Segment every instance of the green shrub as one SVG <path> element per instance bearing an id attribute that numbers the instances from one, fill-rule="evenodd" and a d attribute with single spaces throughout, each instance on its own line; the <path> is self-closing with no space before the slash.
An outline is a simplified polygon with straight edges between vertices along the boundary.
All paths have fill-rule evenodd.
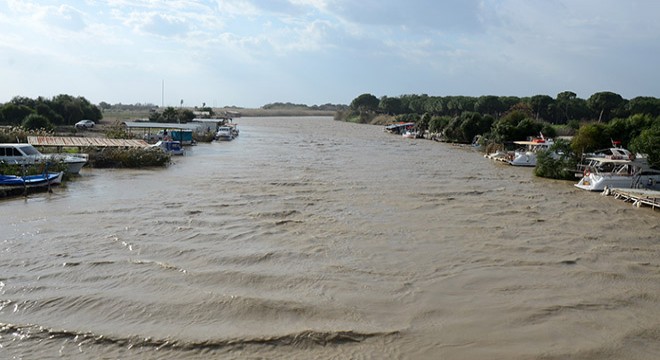
<path id="1" fill-rule="evenodd" d="M 22 127 L 28 130 L 34 130 L 43 129 L 47 131 L 52 131 L 54 128 L 50 121 L 45 116 L 33 113 L 29 115 L 24 119 L 22 123 Z"/>
<path id="2" fill-rule="evenodd" d="M 208 143 L 212 142 L 213 141 L 215 137 L 215 133 L 211 132 L 213 131 L 209 131 L 207 132 L 201 133 L 197 132 L 193 132 L 192 137 L 195 142 Z"/>
<path id="3" fill-rule="evenodd" d="M 547 151 L 541 151 L 537 153 L 537 163 L 533 173 L 537 176 L 547 178 L 569 180 L 575 180 L 575 170 L 577 167 L 577 162 L 576 157 L 571 150 L 570 143 L 567 141 L 561 139 L 556 141 L 554 145 Z"/>
<path id="4" fill-rule="evenodd" d="M 132 168 L 155 167 L 160 167 L 167 166 L 171 160 L 171 155 L 164 152 L 160 149 L 156 148 L 130 148 L 126 149 L 116 148 L 105 148 L 99 151 L 88 151 L 89 157 L 89 166 L 96 168 Z"/>
<path id="5" fill-rule="evenodd" d="M 28 130 L 21 127 L 7 127 L 3 128 L 0 128 L 0 143 L 27 143 L 27 136 L 53 136 L 53 133 L 44 129 Z"/>
<path id="6" fill-rule="evenodd" d="M 107 138 L 112 139 L 132 139 L 136 137 L 133 133 L 129 132 L 125 126 L 119 121 L 115 121 L 112 126 L 109 127 L 105 132 Z"/>

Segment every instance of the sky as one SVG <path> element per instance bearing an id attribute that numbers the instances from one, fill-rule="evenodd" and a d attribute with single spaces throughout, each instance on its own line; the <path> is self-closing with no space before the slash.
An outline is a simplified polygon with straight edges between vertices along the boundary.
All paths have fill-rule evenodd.
<path id="1" fill-rule="evenodd" d="M 483 95 L 512 96 L 555 95 L 568 90 L 585 99 L 599 91 L 612 91 L 629 100 L 637 96 L 660 97 L 660 0 L 213 0 L 92 0 L 64 1 L 0 0 L 0 104 L 18 96 L 50 98 L 61 93 L 84 97 L 93 103 L 151 104 L 169 106 L 232 106 L 255 108 L 278 101 L 310 105 L 347 104 L 363 93 L 392 97 L 410 94 L 479 96 Z"/>

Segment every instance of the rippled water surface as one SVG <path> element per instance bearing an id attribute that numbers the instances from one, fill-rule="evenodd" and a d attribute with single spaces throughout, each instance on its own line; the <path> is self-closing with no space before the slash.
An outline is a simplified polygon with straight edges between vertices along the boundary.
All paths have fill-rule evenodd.
<path id="1" fill-rule="evenodd" d="M 151 170 L 83 169 L 80 177 L 51 193 L 0 201 L 0 358 L 120 358 L 153 359 L 263 358 L 506 359 L 660 359 L 660 218 L 657 212 L 573 188 L 571 183 L 534 178 L 530 170 L 493 163 L 472 150 L 424 140 L 410 140 L 383 133 L 382 127 L 336 122 L 329 118 L 242 118 L 240 137 L 234 141 L 198 145 L 168 168 Z"/>

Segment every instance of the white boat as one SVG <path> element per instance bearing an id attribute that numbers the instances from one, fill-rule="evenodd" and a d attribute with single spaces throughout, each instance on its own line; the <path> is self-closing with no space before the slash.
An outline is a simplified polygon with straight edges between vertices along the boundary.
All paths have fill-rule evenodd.
<path id="1" fill-rule="evenodd" d="M 585 172 L 589 167 L 593 165 L 593 159 L 618 160 L 628 160 L 632 161 L 636 159 L 636 155 L 626 149 L 617 146 L 609 148 L 597 150 L 593 152 L 582 154 L 582 160 L 578 163 L 576 172 L 575 174 L 576 178 L 582 178 Z"/>
<path id="2" fill-rule="evenodd" d="M 403 138 L 409 138 L 414 139 L 418 137 L 418 136 L 417 132 L 411 131 L 405 131 L 402 135 Z"/>
<path id="3" fill-rule="evenodd" d="M 180 141 L 171 141 L 161 140 L 154 144 L 149 146 L 149 148 L 158 148 L 167 153 L 174 155 L 184 155 L 185 151 L 182 146 Z"/>
<path id="4" fill-rule="evenodd" d="M 219 126 L 217 130 L 215 137 L 215 140 L 220 141 L 229 141 L 234 139 L 234 136 L 232 128 L 228 126 Z"/>
<path id="5" fill-rule="evenodd" d="M 87 158 L 83 156 L 78 156 L 66 154 L 50 154 L 48 155 L 40 153 L 35 147 L 30 144 L 22 143 L 4 143 L 0 145 L 0 161 L 10 164 L 27 165 L 52 162 L 64 162 L 67 166 L 66 173 L 78 174 L 82 168 L 87 162 Z"/>
<path id="6" fill-rule="evenodd" d="M 603 158 L 619 160 L 635 160 L 636 157 L 635 154 L 624 148 L 618 147 L 614 147 L 610 148 L 597 150 L 591 153 L 585 155 L 585 157 L 590 158 Z"/>
<path id="7" fill-rule="evenodd" d="M 588 164 L 583 166 L 583 173 L 581 179 L 575 186 L 581 189 L 592 191 L 604 191 L 605 189 L 620 188 L 640 188 L 645 189 L 660 190 L 660 170 L 649 167 L 645 160 L 613 159 L 605 157 L 588 158 Z"/>
<path id="8" fill-rule="evenodd" d="M 415 125 L 415 123 L 409 122 L 405 123 L 402 122 L 398 123 L 392 124 L 385 126 L 384 131 L 392 134 L 396 134 L 400 135 L 404 133 L 407 129 L 408 130 L 412 129 Z"/>
<path id="9" fill-rule="evenodd" d="M 483 156 L 492 160 L 508 163 L 514 158 L 514 151 L 498 150 L 494 152 L 485 155 Z"/>
<path id="10" fill-rule="evenodd" d="M 514 166 L 528 166 L 532 167 L 536 166 L 537 154 L 540 151 L 548 151 L 551 146 L 555 144 L 552 139 L 546 139 L 542 137 L 529 141 L 514 141 L 515 144 L 524 146 L 524 148 L 514 151 L 513 156 L 508 162 Z"/>
<path id="11" fill-rule="evenodd" d="M 547 139 L 541 135 L 541 137 L 526 141 L 514 141 L 515 144 L 520 146 L 520 149 L 514 151 L 500 150 L 484 155 L 484 157 L 497 161 L 504 162 L 514 166 L 528 166 L 532 167 L 536 166 L 537 154 L 540 151 L 548 151 L 554 143 L 553 139 Z"/>
<path id="12" fill-rule="evenodd" d="M 226 125 L 229 126 L 231 128 L 232 134 L 234 138 L 238 137 L 240 132 L 238 128 L 238 124 L 231 123 Z"/>

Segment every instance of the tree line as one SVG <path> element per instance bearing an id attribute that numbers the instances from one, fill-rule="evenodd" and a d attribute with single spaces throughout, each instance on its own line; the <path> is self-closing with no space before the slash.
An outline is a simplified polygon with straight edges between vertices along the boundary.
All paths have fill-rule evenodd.
<path id="1" fill-rule="evenodd" d="M 62 94 L 55 96 L 51 99 L 43 97 L 38 97 L 35 99 L 19 96 L 14 97 L 8 102 L 0 106 L 0 124 L 14 126 L 22 126 L 29 129 L 35 129 L 40 128 L 47 129 L 51 129 L 55 126 L 68 125 L 72 125 L 81 120 L 88 119 L 97 122 L 102 119 L 102 114 L 100 109 L 81 96 L 75 97 L 70 95 Z"/>
<path id="2" fill-rule="evenodd" d="M 660 117 L 660 99 L 645 96 L 641 96 L 628 100 L 618 94 L 607 91 L 594 93 L 587 99 L 578 98 L 576 93 L 568 91 L 558 93 L 555 98 L 548 95 L 536 95 L 529 97 L 503 96 L 486 95 L 477 97 L 463 96 L 430 96 L 425 94 L 419 95 L 410 94 L 397 97 L 384 96 L 380 98 L 368 93 L 360 95 L 351 102 L 350 109 L 355 112 L 370 112 L 394 115 L 408 114 L 413 113 L 422 114 L 426 113 L 436 116 L 458 116 L 467 111 L 493 116 L 497 118 L 508 111 L 514 106 L 524 104 L 529 110 L 534 119 L 541 120 L 555 124 L 565 124 L 572 120 L 590 120 L 595 119 L 606 122 L 614 118 L 620 118 L 642 113 Z"/>
<path id="3" fill-rule="evenodd" d="M 351 102 L 348 111 L 338 112 L 336 119 L 365 123 L 373 123 L 383 117 L 388 121 L 414 122 L 416 130 L 421 134 L 429 133 L 450 142 L 471 143 L 478 134 L 483 145 L 504 144 L 542 134 L 553 138 L 560 132 L 564 135 L 573 135 L 571 142 L 564 145 L 578 157 L 583 153 L 611 146 L 613 140 L 619 140 L 623 146 L 648 155 L 649 163 L 660 168 L 660 99 L 641 96 L 628 100 L 613 92 L 598 92 L 586 99 L 581 99 L 573 92 L 563 91 L 554 98 L 547 95 L 537 95 L 529 97 L 499 96 L 453 96 L 403 95 L 399 97 L 377 97 L 368 93 L 360 95 Z"/>
<path id="4" fill-rule="evenodd" d="M 305 104 L 296 104 L 288 102 L 284 103 L 280 102 L 276 102 L 274 103 L 270 103 L 262 106 L 262 109 L 269 110 L 312 110 L 335 111 L 345 110 L 349 107 L 347 105 L 337 104 L 333 104 L 329 103 L 321 105 L 314 105 L 310 106 Z"/>

